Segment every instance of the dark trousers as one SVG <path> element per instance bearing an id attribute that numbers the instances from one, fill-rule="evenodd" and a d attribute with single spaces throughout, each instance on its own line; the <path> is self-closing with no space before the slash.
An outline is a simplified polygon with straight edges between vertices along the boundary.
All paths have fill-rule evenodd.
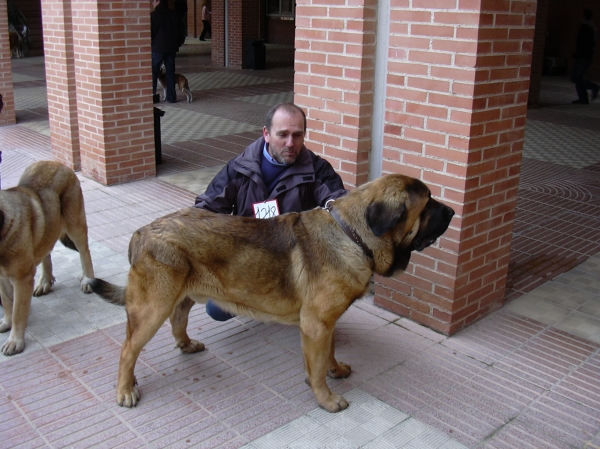
<path id="1" fill-rule="evenodd" d="M 571 75 L 571 80 L 575 85 L 578 97 L 578 99 L 584 102 L 589 102 L 587 90 L 591 90 L 594 91 L 598 89 L 598 85 L 587 80 L 583 78 L 584 73 L 592 64 L 592 59 L 576 59 L 572 68 Z"/>
<path id="2" fill-rule="evenodd" d="M 210 21 L 206 20 L 202 20 L 203 25 L 203 29 L 201 34 L 199 40 L 205 40 L 206 35 L 207 33 L 211 35 L 211 37 L 212 37 Z"/>
<path id="3" fill-rule="evenodd" d="M 163 53 L 157 52 L 152 52 L 152 70 L 153 94 L 156 94 L 158 79 L 158 75 L 160 72 L 161 65 L 164 63 L 166 70 L 166 81 L 167 85 L 166 100 L 172 103 L 176 102 L 175 77 L 175 60 L 176 52 Z"/>

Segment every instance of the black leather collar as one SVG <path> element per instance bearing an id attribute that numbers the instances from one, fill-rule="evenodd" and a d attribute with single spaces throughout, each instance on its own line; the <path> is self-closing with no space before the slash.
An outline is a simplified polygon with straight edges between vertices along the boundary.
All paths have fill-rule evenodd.
<path id="1" fill-rule="evenodd" d="M 357 234 L 355 230 L 348 225 L 342 218 L 336 210 L 332 208 L 332 202 L 328 202 L 325 208 L 330 214 L 334 220 L 351 240 L 359 246 L 360 246 L 367 257 L 373 259 L 373 253 L 371 249 L 365 244 L 361 237 Z"/>

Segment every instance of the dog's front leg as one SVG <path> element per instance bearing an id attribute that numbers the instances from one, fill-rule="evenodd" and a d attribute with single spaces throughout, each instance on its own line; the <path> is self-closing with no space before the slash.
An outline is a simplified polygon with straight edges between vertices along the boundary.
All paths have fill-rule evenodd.
<path id="1" fill-rule="evenodd" d="M 309 323 L 301 322 L 300 329 L 306 374 L 306 381 L 311 387 L 318 403 L 321 407 L 330 412 L 338 412 L 348 407 L 348 402 L 340 395 L 332 393 L 326 383 L 326 378 L 329 367 L 332 341 L 333 337 L 334 327 L 328 328 L 321 322 L 317 323 L 317 318 L 309 319 Z"/>
<path id="2" fill-rule="evenodd" d="M 41 275 L 39 280 L 35 286 L 33 292 L 33 296 L 40 296 L 49 293 L 53 284 L 55 283 L 55 279 L 52 273 L 52 265 L 50 252 L 43 260 L 41 264 Z"/>
<path id="3" fill-rule="evenodd" d="M 12 355 L 20 353 L 25 349 L 25 331 L 27 324 L 30 308 L 31 299 L 33 291 L 34 271 L 23 278 L 15 280 L 13 284 L 13 290 L 14 296 L 11 302 L 9 297 L 5 298 L 4 293 L 2 298 L 5 311 L 5 320 L 7 315 L 12 316 L 12 322 L 9 326 L 11 329 L 8 339 L 0 349 L 4 355 Z"/>
<path id="4" fill-rule="evenodd" d="M 13 295 L 14 294 L 12 285 L 10 281 L 5 278 L 0 278 L 0 297 L 2 301 L 2 305 L 4 310 L 4 316 L 2 321 L 0 324 L 0 333 L 3 333 L 11 329 L 12 325 Z"/>

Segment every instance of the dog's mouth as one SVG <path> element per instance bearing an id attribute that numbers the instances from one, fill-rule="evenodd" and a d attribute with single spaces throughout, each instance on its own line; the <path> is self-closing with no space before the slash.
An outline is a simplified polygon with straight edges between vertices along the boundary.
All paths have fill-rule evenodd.
<path id="1" fill-rule="evenodd" d="M 437 239 L 438 238 L 430 238 L 428 239 L 424 239 L 414 240 L 412 245 L 414 250 L 421 252 L 422 251 L 426 248 L 432 245 Z"/>

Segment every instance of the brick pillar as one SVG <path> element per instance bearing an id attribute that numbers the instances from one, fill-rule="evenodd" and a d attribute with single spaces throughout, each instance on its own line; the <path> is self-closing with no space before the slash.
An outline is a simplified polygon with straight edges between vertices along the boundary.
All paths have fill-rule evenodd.
<path id="1" fill-rule="evenodd" d="M 80 156 L 75 73 L 75 64 L 73 46 L 73 27 L 71 6 L 72 0 L 44 0 L 41 5 L 42 9 L 46 80 L 49 119 L 52 154 L 54 159 L 77 171 L 81 170 L 81 160 Z"/>
<path id="2" fill-rule="evenodd" d="M 402 36 L 392 53 L 398 56 L 390 60 L 390 83 L 388 87 L 388 102 L 397 105 L 397 112 L 387 111 L 387 116 L 396 120 L 388 125 L 395 133 L 386 134 L 384 171 L 407 173 L 422 179 L 431 187 L 433 195 L 452 205 L 457 212 L 449 230 L 436 246 L 414 255 L 406 273 L 393 279 L 377 279 L 375 299 L 377 303 L 445 334 L 452 334 L 502 306 L 504 296 L 524 134 L 535 18 L 536 0 L 474 3 L 438 2 L 439 9 L 431 8 L 429 1 L 412 2 L 413 8 L 397 7 L 392 12 L 393 26 Z"/>
<path id="3" fill-rule="evenodd" d="M 8 15 L 7 2 L 0 0 L 0 93 L 3 98 L 3 107 L 0 113 L 0 126 L 11 125 L 16 124 L 14 94 L 12 72 L 11 55 L 9 43 Z"/>
<path id="4" fill-rule="evenodd" d="M 236 69 L 247 68 L 248 64 L 245 58 L 245 44 L 248 39 L 259 39 L 261 35 L 260 25 L 261 21 L 261 0 L 228 0 L 226 11 L 224 0 L 212 0 L 211 5 L 212 20 L 211 25 L 212 32 L 211 39 L 211 63 L 216 66 L 225 66 Z M 227 50 L 225 46 L 225 33 L 227 40 Z M 227 23 L 227 30 L 224 28 Z"/>
<path id="5" fill-rule="evenodd" d="M 224 0 L 212 0 L 211 5 L 211 64 L 218 67 L 223 67 L 226 65 L 225 56 L 225 4 Z M 201 17 L 201 10 L 199 13 L 199 17 Z"/>
<path id="6" fill-rule="evenodd" d="M 347 186 L 365 182 L 369 158 L 371 115 L 383 107 L 383 123 L 373 123 L 383 129 L 382 172 L 407 174 L 422 179 L 431 189 L 434 196 L 453 206 L 457 213 L 448 231 L 435 246 L 414 254 L 406 272 L 393 278 L 376 277 L 375 303 L 446 334 L 452 334 L 501 306 L 503 302 L 523 141 L 535 16 L 535 0 L 495 2 L 473 2 L 415 0 L 391 2 L 389 30 L 379 30 L 390 37 L 385 52 L 385 100 L 383 105 L 373 104 L 373 56 L 375 1 L 323 3 L 307 1 L 297 5 L 295 101 L 307 110 L 309 121 L 308 146 L 325 155 L 341 173 Z"/>
<path id="7" fill-rule="evenodd" d="M 150 2 L 146 0 L 131 0 L 124 2 L 109 0 L 77 0 L 72 2 L 73 18 L 73 41 L 76 58 L 75 65 L 82 174 L 106 185 L 116 184 L 156 176 L 154 144 L 150 36 Z"/>
<path id="8" fill-rule="evenodd" d="M 377 0 L 368 0 L 364 2 L 350 2 L 324 7 L 321 2 L 308 1 L 297 5 L 296 13 L 295 66 L 295 101 L 307 113 L 308 129 L 306 144 L 310 149 L 325 156 L 342 177 L 347 187 L 357 186 L 367 181 L 369 172 L 369 154 L 371 146 L 371 127 L 376 16 Z"/>

